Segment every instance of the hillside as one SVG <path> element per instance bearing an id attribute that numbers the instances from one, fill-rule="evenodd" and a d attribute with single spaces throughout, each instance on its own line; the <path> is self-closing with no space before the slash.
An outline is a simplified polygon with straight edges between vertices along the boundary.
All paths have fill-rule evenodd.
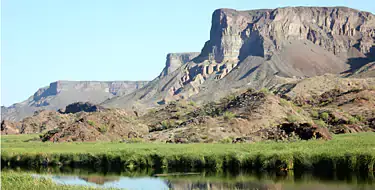
<path id="1" fill-rule="evenodd" d="M 217 101 L 211 101 L 199 106 L 195 102 L 182 100 L 171 102 L 156 109 L 151 109 L 141 116 L 137 111 L 130 112 L 116 108 L 104 108 L 86 103 L 73 104 L 66 107 L 64 112 L 48 111 L 37 112 L 34 116 L 28 117 L 19 122 L 4 121 L 1 126 L 3 134 L 28 134 L 37 133 L 41 134 L 41 140 L 62 142 L 67 141 L 121 141 L 128 142 L 151 141 L 175 143 L 216 142 L 254 142 L 266 140 L 284 141 L 288 140 L 317 138 L 330 139 L 330 134 L 351 133 L 370 131 L 375 131 L 375 78 L 361 79 L 342 78 L 332 75 L 324 75 L 301 80 L 295 83 L 289 83 L 279 88 L 269 90 L 265 89 L 258 91 L 251 89 L 235 92 Z"/>
<path id="2" fill-rule="evenodd" d="M 131 82 L 133 81 L 115 81 L 111 82 L 89 81 L 59 81 L 51 83 L 48 87 L 41 88 L 26 100 L 22 102 L 14 104 L 8 107 L 1 107 L 1 116 L 2 120 L 18 121 L 28 116 L 32 116 L 35 111 L 46 110 L 55 111 L 68 105 L 75 102 L 84 101 L 84 102 L 88 101 L 96 104 L 116 96 L 128 94 L 143 87 L 148 82 L 144 81 Z"/>
<path id="3" fill-rule="evenodd" d="M 350 74 L 368 70 L 371 66 L 364 66 L 374 60 L 375 40 L 375 16 L 370 13 L 344 7 L 288 7 L 284 8 L 244 11 L 239 11 L 231 9 L 218 9 L 213 14 L 209 41 L 205 43 L 199 55 L 168 74 L 155 79 L 143 88 L 130 94 L 116 97 L 104 102 L 102 106 L 125 108 L 135 107 L 140 110 L 182 99 L 191 99 L 199 103 L 208 101 L 213 99 L 217 100 L 235 91 L 251 87 L 256 89 L 277 87 L 281 84 L 309 77 L 322 75 L 326 73 L 337 74 L 345 73 Z M 361 76 L 373 77 L 372 72 L 367 72 Z M 359 74 L 353 74 L 354 78 Z"/>

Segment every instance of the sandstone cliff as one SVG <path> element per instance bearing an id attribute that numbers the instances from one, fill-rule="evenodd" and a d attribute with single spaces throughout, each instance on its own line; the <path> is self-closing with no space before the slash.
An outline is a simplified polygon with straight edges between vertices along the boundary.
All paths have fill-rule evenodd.
<path id="1" fill-rule="evenodd" d="M 345 72 L 352 72 L 374 60 L 375 50 L 375 16 L 370 13 L 344 7 L 287 7 L 283 8 L 245 11 L 238 11 L 231 9 L 217 9 L 212 16 L 212 23 L 209 40 L 205 43 L 200 55 L 185 64 L 175 64 L 177 68 L 173 67 L 174 72 L 163 72 L 161 77 L 156 78 L 142 89 L 128 95 L 120 96 L 104 102 L 103 105 L 109 107 L 136 108 L 140 109 L 180 99 L 190 99 L 200 102 L 216 99 L 243 88 L 254 88 L 259 89 L 264 87 L 271 88 L 284 83 L 327 73 L 338 74 Z"/>
<path id="2" fill-rule="evenodd" d="M 188 53 L 171 53 L 167 54 L 166 61 L 166 65 L 162 72 L 161 71 L 160 77 L 164 77 L 173 72 L 177 69 L 183 65 L 187 63 L 196 57 L 201 53 L 198 52 L 192 52 Z"/>
<path id="3" fill-rule="evenodd" d="M 71 103 L 80 101 L 84 102 L 88 101 L 94 103 L 99 103 L 107 99 L 120 95 L 125 95 L 143 87 L 148 82 L 140 81 L 133 82 L 131 81 L 115 81 L 111 82 L 89 81 L 59 81 L 51 83 L 48 87 L 41 88 L 25 101 L 14 104 L 8 107 L 2 107 L 1 112 L 2 120 L 18 121 L 28 116 L 32 116 L 35 111 L 46 109 L 44 110 L 57 110 L 66 106 Z"/>

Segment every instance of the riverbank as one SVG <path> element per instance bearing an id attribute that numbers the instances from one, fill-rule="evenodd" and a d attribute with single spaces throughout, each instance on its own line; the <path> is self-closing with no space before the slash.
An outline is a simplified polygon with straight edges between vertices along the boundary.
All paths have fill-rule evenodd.
<path id="1" fill-rule="evenodd" d="M 354 134 L 336 135 L 329 141 L 318 140 L 287 142 L 262 142 L 250 144 L 172 144 L 150 143 L 135 143 L 131 144 L 110 142 L 62 143 L 44 143 L 37 141 L 29 141 L 36 136 L 28 135 L 2 136 L 1 160 L 3 165 L 14 166 L 36 166 L 47 165 L 51 166 L 55 165 L 77 167 L 93 167 L 114 168 L 124 170 L 132 170 L 142 168 L 152 168 L 156 169 L 165 168 L 177 168 L 218 170 L 236 170 L 241 168 L 255 170 L 291 170 L 300 171 L 304 170 L 358 172 L 374 172 L 375 158 L 375 133 L 358 133 Z"/>
<path id="2" fill-rule="evenodd" d="M 26 173 L 8 172 L 2 172 L 1 175 L 1 188 L 5 190 L 9 189 L 9 190 L 13 189 L 22 190 L 36 189 L 41 190 L 94 190 L 103 189 L 101 188 L 97 188 L 84 186 L 70 185 L 55 184 L 52 180 L 44 178 L 35 178 L 30 175 Z"/>

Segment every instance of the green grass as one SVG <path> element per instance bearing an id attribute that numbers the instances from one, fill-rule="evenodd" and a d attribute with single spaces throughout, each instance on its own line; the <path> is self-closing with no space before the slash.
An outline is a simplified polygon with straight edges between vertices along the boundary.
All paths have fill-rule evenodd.
<path id="1" fill-rule="evenodd" d="M 228 111 L 224 112 L 223 116 L 224 120 L 230 120 L 234 118 L 235 116 L 236 118 L 236 114 Z"/>
<path id="2" fill-rule="evenodd" d="M 125 169 L 146 168 L 205 168 L 218 170 L 239 168 L 268 170 L 277 169 L 290 169 L 301 170 L 314 169 L 326 171 L 330 170 L 369 171 L 374 171 L 375 155 L 375 133 L 359 133 L 355 134 L 335 135 L 331 141 L 315 140 L 291 142 L 263 142 L 252 144 L 180 144 L 146 143 L 131 144 L 110 142 L 90 142 L 80 143 L 22 142 L 35 136 L 14 135 L 2 136 L 2 143 L 1 156 L 2 164 L 13 166 L 38 166 L 47 160 L 50 165 L 84 166 L 97 167 L 120 167 Z"/>
<path id="3" fill-rule="evenodd" d="M 28 190 L 32 189 L 39 190 L 79 190 L 100 189 L 102 188 L 97 188 L 81 186 L 65 185 L 63 185 L 55 184 L 52 180 L 43 178 L 34 178 L 28 174 L 24 173 L 10 172 L 2 172 L 1 175 L 1 189 L 6 190 Z"/>

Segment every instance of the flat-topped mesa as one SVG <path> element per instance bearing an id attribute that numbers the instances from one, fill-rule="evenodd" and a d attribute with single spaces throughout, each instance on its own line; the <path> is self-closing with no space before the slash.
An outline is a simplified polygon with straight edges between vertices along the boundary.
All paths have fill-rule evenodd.
<path id="1" fill-rule="evenodd" d="M 186 53 L 171 53 L 167 54 L 166 61 L 166 65 L 162 72 L 161 71 L 160 77 L 162 77 L 167 75 L 171 73 L 181 66 L 185 64 L 190 61 L 196 57 L 201 53 L 199 52 L 188 52 Z"/>
<path id="2" fill-rule="evenodd" d="M 371 13 L 357 10 L 345 7 L 288 7 L 284 8 L 243 11 L 238 11 L 231 9 L 221 9 L 215 10 L 212 16 L 212 24 L 210 34 L 210 40 L 206 42 L 201 54 L 200 58 L 206 60 L 213 60 L 219 63 L 228 60 L 240 60 L 245 58 L 250 55 L 254 56 L 269 57 L 287 43 L 294 40 L 308 40 L 339 56 L 348 52 L 350 48 L 355 46 L 362 54 L 368 54 L 372 46 L 374 46 L 375 30 L 375 16 Z"/>
<path id="3" fill-rule="evenodd" d="M 73 90 L 80 91 L 101 91 L 108 92 L 114 95 L 128 94 L 138 89 L 143 87 L 148 81 L 57 81 L 50 83 L 49 87 L 40 88 L 33 96 L 33 101 L 38 101 L 45 97 L 57 95 L 63 91 L 69 91 Z"/>
<path id="4" fill-rule="evenodd" d="M 145 86 L 148 82 L 146 81 L 58 81 L 50 83 L 48 87 L 41 88 L 25 101 L 14 104 L 8 107 L 2 107 L 2 119 L 14 121 L 18 121 L 28 116 L 31 116 L 36 111 L 44 109 L 47 110 L 56 110 L 64 107 L 72 103 L 81 101 L 84 102 L 89 101 L 98 104 L 115 96 L 124 95 L 129 94 Z"/>

